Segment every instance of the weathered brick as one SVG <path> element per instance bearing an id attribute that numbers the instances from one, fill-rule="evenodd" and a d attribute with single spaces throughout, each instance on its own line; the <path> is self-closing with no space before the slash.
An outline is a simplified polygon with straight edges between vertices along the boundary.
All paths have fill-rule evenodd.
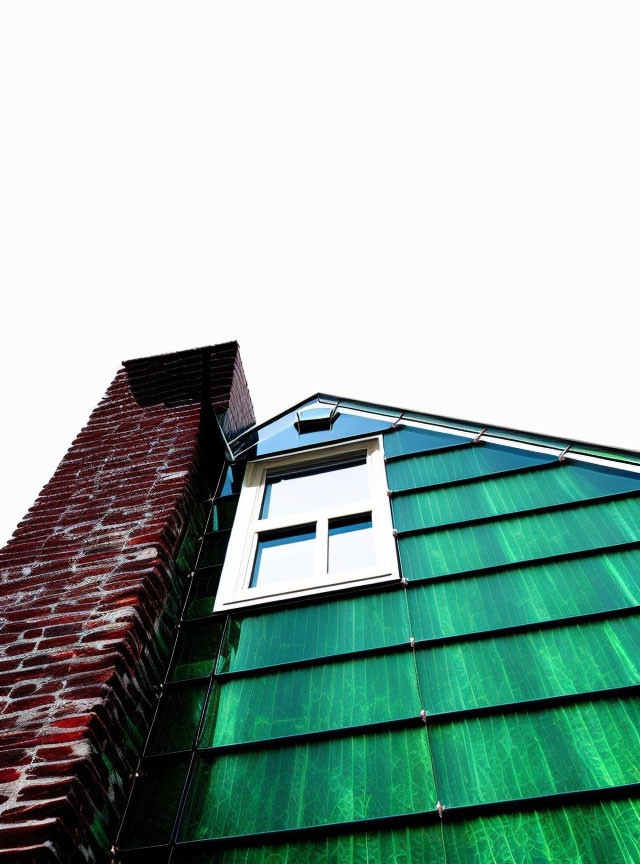
<path id="1" fill-rule="evenodd" d="M 167 651 L 156 641 L 161 633 L 165 646 L 176 614 L 175 555 L 196 503 L 205 495 L 203 465 L 212 461 L 201 448 L 218 434 L 213 412 L 223 415 L 223 427 L 231 435 L 253 422 L 251 403 L 235 342 L 222 346 L 132 361 L 123 366 L 54 474 L 0 555 L 0 859 L 11 861 L 105 860 L 98 838 L 117 821 L 126 795 L 126 784 L 158 697 L 154 687 L 163 674 Z M 90 830 L 97 813 L 102 821 L 101 831 Z M 125 725 L 138 738 L 137 742 L 122 734 Z"/>

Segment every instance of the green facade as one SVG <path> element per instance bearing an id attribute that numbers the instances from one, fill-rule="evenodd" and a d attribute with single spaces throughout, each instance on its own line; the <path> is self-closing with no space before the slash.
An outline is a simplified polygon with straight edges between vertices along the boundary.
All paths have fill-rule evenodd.
<path id="1" fill-rule="evenodd" d="M 212 614 L 216 586 L 232 521 L 242 464 L 221 483 L 195 563 L 174 655 L 118 843 L 122 859 L 193 864 L 317 864 L 321 862 L 435 864 L 640 863 L 640 474 L 500 444 L 472 443 L 467 437 L 400 426 L 384 431 L 387 474 L 403 582 L 225 615 Z"/>

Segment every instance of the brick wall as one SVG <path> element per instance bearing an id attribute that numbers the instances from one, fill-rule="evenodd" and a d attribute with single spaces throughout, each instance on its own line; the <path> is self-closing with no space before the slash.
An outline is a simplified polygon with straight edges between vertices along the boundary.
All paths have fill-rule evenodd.
<path id="1" fill-rule="evenodd" d="M 177 600 L 175 561 L 178 546 L 215 462 L 223 459 L 216 414 L 229 437 L 253 422 L 253 412 L 236 342 L 223 345 L 127 362 L 118 372 L 109 389 L 6 547 L 0 553 L 0 861 L 103 861 L 123 806 L 131 771 L 144 738 L 166 661 Z"/>

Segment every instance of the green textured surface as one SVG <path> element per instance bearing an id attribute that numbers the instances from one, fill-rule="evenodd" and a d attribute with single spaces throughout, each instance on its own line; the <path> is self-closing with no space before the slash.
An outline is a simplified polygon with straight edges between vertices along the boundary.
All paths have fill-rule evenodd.
<path id="1" fill-rule="evenodd" d="M 609 787 L 640 782 L 640 701 L 636 699 L 604 699 L 593 702 L 503 715 L 494 715 L 432 726 L 431 742 L 439 793 L 445 806 L 458 806 Z"/>
<path id="2" fill-rule="evenodd" d="M 595 622 L 447 645 L 417 651 L 416 656 L 425 707 L 430 714 L 505 703 L 640 684 L 640 617 Z"/>
<path id="3" fill-rule="evenodd" d="M 410 587 L 408 594 L 414 636 L 419 640 L 470 633 L 585 614 L 612 611 L 640 605 L 640 549 L 632 548 L 622 551 L 509 569 L 492 573 L 485 573 L 443 582 L 428 582 Z"/>
<path id="4" fill-rule="evenodd" d="M 640 498 L 634 498 L 577 506 L 569 509 L 535 514 L 460 528 L 449 528 L 431 534 L 410 536 L 398 540 L 404 577 L 411 579 L 461 572 L 482 568 L 532 560 L 548 556 L 588 550 L 640 539 Z"/>
<path id="5" fill-rule="evenodd" d="M 415 488 L 432 484 L 464 480 L 506 470 L 513 470 L 557 461 L 556 457 L 515 448 L 510 448 L 492 444 L 486 444 L 442 452 L 435 452 L 424 455 L 413 456 L 387 464 L 387 475 L 389 488 L 395 491 Z"/>
<path id="6" fill-rule="evenodd" d="M 494 478 L 481 478 L 459 486 L 448 487 L 401 496 L 392 500 L 395 527 L 400 531 L 419 529 L 454 523 L 470 519 L 523 511 L 540 507 L 591 499 L 611 494 L 628 492 L 640 488 L 640 474 L 630 476 L 619 472 L 609 472 L 596 468 L 587 468 L 572 464 L 567 461 L 521 474 L 517 473 Z"/>
<path id="7" fill-rule="evenodd" d="M 219 619 L 211 621 L 205 621 L 192 624 L 183 624 L 178 637 L 175 654 L 170 673 L 170 680 L 175 681 L 205 676 L 211 673 L 217 657 L 223 626 L 223 622 Z"/>
<path id="8" fill-rule="evenodd" d="M 132 848 L 150 845 L 159 845 L 169 841 L 188 767 L 189 757 L 185 756 L 143 761 L 140 776 L 136 781 L 119 842 L 120 848 Z"/>
<path id="9" fill-rule="evenodd" d="M 223 564 L 229 537 L 229 532 L 222 531 L 205 535 L 203 540 L 202 549 L 198 563 L 198 568 L 202 568 L 215 566 Z"/>
<path id="10" fill-rule="evenodd" d="M 207 689 L 206 683 L 196 685 L 187 685 L 183 687 L 166 691 L 162 698 L 154 723 L 147 749 L 148 754 L 163 753 L 191 748 L 194 742 L 195 735 L 205 701 Z"/>
<path id="11" fill-rule="evenodd" d="M 217 715 L 208 715 L 200 746 L 223 745 L 315 731 L 344 728 L 357 725 L 410 717 L 418 717 L 420 710 L 412 653 L 408 650 L 401 653 L 335 662 L 227 681 L 222 687 Z"/>
<path id="12" fill-rule="evenodd" d="M 640 488 L 640 476 L 588 467 L 572 460 L 543 467 L 555 457 L 491 444 L 443 449 L 465 438 L 408 428 L 385 435 L 385 455 L 409 454 L 387 463 L 388 484 L 396 490 L 464 480 L 469 482 L 396 497 L 393 504 L 397 528 L 437 530 L 398 541 L 404 576 L 427 581 L 392 590 L 314 602 L 232 617 L 218 672 L 255 670 L 250 676 L 216 679 L 199 747 L 250 744 L 246 749 L 198 755 L 179 835 L 185 841 L 354 821 L 344 835 L 305 837 L 294 843 L 197 852 L 178 848 L 171 861 L 234 864 L 404 863 L 409 864 L 593 864 L 640 864 L 638 802 L 576 803 L 550 810 L 528 803 L 523 811 L 457 821 L 453 807 L 640 783 L 640 698 L 608 696 L 534 708 L 516 704 L 527 700 L 583 694 L 640 683 L 640 618 L 630 613 L 592 621 L 565 620 L 592 613 L 612 613 L 640 605 L 640 548 L 597 553 L 598 548 L 640 540 L 640 497 L 598 502 L 597 497 Z M 160 758 L 168 770 L 138 780 L 128 829 L 135 843 L 163 842 L 185 774 L 180 765 Z M 188 685 L 163 697 L 149 751 L 191 746 L 206 689 Z M 222 621 L 183 625 L 172 675 L 182 680 L 209 674 L 217 653 Z M 358 819 L 433 810 L 438 797 L 450 810 L 441 824 L 357 833 Z M 218 570 L 195 575 L 187 617 L 211 612 Z M 410 649 L 356 658 L 341 655 L 407 643 L 410 634 L 420 641 L 483 632 L 483 637 L 417 648 L 415 669 Z M 427 729 L 419 721 L 418 672 L 422 699 L 430 715 L 473 708 L 493 708 L 482 717 L 433 720 Z M 229 533 L 207 534 L 201 565 L 221 565 Z M 365 734 L 346 732 L 351 726 L 415 716 L 416 725 Z M 227 529 L 236 498 L 215 507 L 210 528 Z M 268 739 L 312 732 L 330 733 L 321 739 L 266 745 Z M 521 515 L 457 529 L 448 523 L 521 511 Z M 327 657 L 313 666 L 268 671 L 265 666 Z M 543 629 L 500 634 L 504 627 L 556 621 Z M 538 562 L 538 558 L 585 552 L 581 557 Z M 554 511 L 526 514 L 527 509 L 560 504 Z M 436 771 L 436 790 L 428 747 L 430 735 Z"/>
<path id="13" fill-rule="evenodd" d="M 621 800 L 555 809 L 505 814 L 483 819 L 474 819 L 447 827 L 446 834 L 447 864 L 638 864 L 640 860 L 640 800 Z M 413 858 L 407 858 L 407 864 L 411 864 Z"/>
<path id="14" fill-rule="evenodd" d="M 401 587 L 377 594 L 368 594 L 346 599 L 289 608 L 277 608 L 263 614 L 232 619 L 218 672 L 237 671 L 304 659 L 334 655 L 362 649 L 398 644 L 408 639 L 406 604 Z"/>
<path id="15" fill-rule="evenodd" d="M 185 611 L 185 618 L 190 619 L 206 616 L 212 613 L 220 577 L 220 568 L 216 567 L 211 571 L 202 571 L 198 570 L 194 576 L 188 605 Z"/>
<path id="16" fill-rule="evenodd" d="M 640 800 L 621 800 L 555 809 L 546 809 L 523 813 L 511 813 L 460 822 L 445 821 L 443 834 L 439 825 L 333 836 L 312 841 L 211 851 L 178 850 L 173 859 L 178 864 L 463 864 L 638 864 L 640 857 Z M 443 835 L 446 850 L 445 860 L 442 841 Z"/>
<path id="17" fill-rule="evenodd" d="M 270 748 L 200 760 L 189 793 L 179 839 L 198 839 L 335 823 L 434 808 L 435 798 L 425 729 L 420 726 L 414 729 L 330 739 L 304 745 Z"/>
<path id="18" fill-rule="evenodd" d="M 238 499 L 237 497 L 218 499 L 213 506 L 209 528 L 211 532 L 231 529 L 237 507 Z"/>
<path id="19" fill-rule="evenodd" d="M 181 850 L 178 845 L 173 861 L 177 864 L 447 864 L 443 856 L 440 826 L 431 826 L 424 828 L 401 829 L 394 831 L 352 833 L 333 835 L 313 841 L 300 840 L 292 843 L 209 851 Z"/>

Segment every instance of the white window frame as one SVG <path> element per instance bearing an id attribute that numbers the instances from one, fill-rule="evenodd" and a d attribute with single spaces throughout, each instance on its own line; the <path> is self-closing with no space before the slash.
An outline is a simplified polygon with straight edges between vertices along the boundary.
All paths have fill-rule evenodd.
<path id="1" fill-rule="evenodd" d="M 214 606 L 215 612 L 298 598 L 304 596 L 399 579 L 396 549 L 383 453 L 382 435 L 248 462 Z M 260 520 L 268 473 L 328 463 L 359 455 L 366 456 L 370 495 L 369 500 Z M 316 522 L 316 575 L 310 578 L 250 588 L 259 534 L 306 525 Z M 372 520 L 376 565 L 332 574 L 327 572 L 326 562 L 329 520 L 370 512 Z"/>

